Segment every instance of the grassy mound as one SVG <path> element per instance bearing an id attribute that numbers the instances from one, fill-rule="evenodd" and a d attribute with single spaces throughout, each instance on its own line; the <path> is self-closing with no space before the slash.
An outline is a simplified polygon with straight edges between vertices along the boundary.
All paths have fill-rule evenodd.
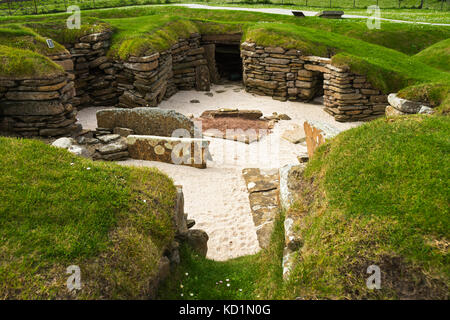
<path id="1" fill-rule="evenodd" d="M 0 138 L 0 299 L 39 299 L 68 298 L 88 299 L 147 298 L 149 280 L 153 277 L 163 249 L 174 236 L 174 230 L 171 218 L 176 191 L 172 181 L 165 175 L 156 170 L 128 168 L 106 163 L 96 163 L 73 155 L 66 151 L 31 140 Z M 77 264 L 81 269 L 82 290 L 75 296 L 70 295 L 66 287 L 66 267 Z"/>
<path id="2" fill-rule="evenodd" d="M 49 78 L 64 74 L 64 71 L 62 67 L 58 65 L 48 58 L 40 54 L 33 51 L 15 48 L 8 46 L 0 45 L 0 77 L 5 78 Z"/>
<path id="3" fill-rule="evenodd" d="M 431 46 L 421 51 L 417 54 L 415 56 L 417 60 L 434 67 L 440 69 L 444 71 L 450 72 L 450 38 L 445 40 L 444 40 L 434 44 Z"/>
<path id="4" fill-rule="evenodd" d="M 336 34 L 319 30 L 278 23 L 260 23 L 248 28 L 245 39 L 267 46 L 272 45 L 300 49 L 306 54 L 322 56 L 333 56 L 333 63 L 339 66 L 348 67 L 354 72 L 366 75 L 373 85 L 386 93 L 393 92 L 412 84 L 429 81 L 450 81 L 449 75 L 423 64 L 404 54 L 394 50 Z"/>
<path id="5" fill-rule="evenodd" d="M 320 147 L 305 171 L 303 179 L 304 187 L 298 203 L 292 209 L 303 217 L 297 227 L 303 241 L 303 245 L 297 257 L 297 264 L 292 273 L 286 294 L 291 297 L 318 298 L 430 298 L 448 299 L 450 281 L 449 240 L 450 236 L 449 181 L 450 120 L 446 117 L 409 116 L 393 120 L 381 119 L 344 132 L 328 143 Z M 382 275 L 381 290 L 370 290 L 366 289 L 367 269 L 371 265 L 379 265 Z"/>

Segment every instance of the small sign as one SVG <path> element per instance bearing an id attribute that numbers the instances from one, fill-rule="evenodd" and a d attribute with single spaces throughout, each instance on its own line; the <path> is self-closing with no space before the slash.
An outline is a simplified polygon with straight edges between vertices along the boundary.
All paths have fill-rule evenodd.
<path id="1" fill-rule="evenodd" d="M 46 39 L 47 44 L 49 48 L 54 48 L 54 44 L 52 39 Z"/>

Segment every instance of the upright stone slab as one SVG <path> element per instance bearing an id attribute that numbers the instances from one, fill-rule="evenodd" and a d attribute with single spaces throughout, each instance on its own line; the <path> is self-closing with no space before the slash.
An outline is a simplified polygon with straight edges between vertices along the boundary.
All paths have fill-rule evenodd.
<path id="1" fill-rule="evenodd" d="M 211 83 L 218 84 L 220 79 L 220 77 L 217 70 L 215 60 L 215 44 L 207 44 L 203 46 L 204 50 L 204 55 L 207 61 L 207 66 L 209 70 Z"/>
<path id="2" fill-rule="evenodd" d="M 324 123 L 313 121 L 304 121 L 304 127 L 306 138 L 307 147 L 309 158 L 311 158 L 317 148 L 327 140 L 337 135 L 340 131 L 334 127 Z"/>
<path id="3" fill-rule="evenodd" d="M 189 134 L 190 138 L 194 136 L 194 123 L 185 116 L 172 110 L 165 110 L 157 108 L 150 108 L 140 107 L 142 108 L 126 109 L 105 109 L 96 112 L 98 127 L 113 129 L 117 127 L 132 129 L 136 135 L 147 135 L 167 137 L 171 137 L 176 129 L 183 129 L 185 138 Z"/>

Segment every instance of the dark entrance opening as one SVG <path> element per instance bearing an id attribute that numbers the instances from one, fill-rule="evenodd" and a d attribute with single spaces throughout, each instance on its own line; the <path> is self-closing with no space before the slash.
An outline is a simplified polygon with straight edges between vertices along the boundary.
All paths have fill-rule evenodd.
<path id="1" fill-rule="evenodd" d="M 312 99 L 314 103 L 322 104 L 323 102 L 324 88 L 323 90 L 324 82 L 324 74 L 321 72 L 314 72 L 313 77 L 313 87 L 314 93 L 313 91 Z"/>
<path id="2" fill-rule="evenodd" d="M 239 45 L 221 44 L 216 44 L 215 57 L 217 69 L 221 80 L 237 81 L 241 81 L 243 72 L 242 67 L 242 60 L 240 56 L 240 49 Z"/>

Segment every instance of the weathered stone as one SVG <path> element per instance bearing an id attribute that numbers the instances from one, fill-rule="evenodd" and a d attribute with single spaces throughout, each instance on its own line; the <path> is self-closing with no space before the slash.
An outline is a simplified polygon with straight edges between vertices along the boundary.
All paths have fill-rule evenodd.
<path id="1" fill-rule="evenodd" d="M 56 100 L 51 101 L 0 101 L 0 115 L 9 116 L 36 116 L 55 115 L 63 113 L 66 110 L 63 104 Z"/>
<path id="2" fill-rule="evenodd" d="M 206 168 L 206 159 L 209 143 L 209 141 L 203 139 L 187 138 L 177 138 L 157 136 L 139 135 L 130 135 L 127 138 L 128 151 L 132 159 L 138 159 L 165 162 L 175 164 L 192 166 L 198 168 Z"/>
<path id="3" fill-rule="evenodd" d="M 70 59 L 66 59 L 68 60 L 55 60 L 54 62 L 59 65 L 66 71 L 73 71 L 74 69 L 74 65 L 72 60 Z"/>
<path id="4" fill-rule="evenodd" d="M 91 34 L 84 36 L 80 37 L 80 42 L 89 42 L 89 43 L 102 41 L 106 40 L 110 38 L 110 33 L 93 33 L 95 34 Z"/>
<path id="5" fill-rule="evenodd" d="M 248 78 L 246 82 L 247 87 L 248 86 L 261 87 L 269 89 L 276 89 L 278 86 L 278 82 L 276 81 L 264 81 L 264 80 Z"/>
<path id="6" fill-rule="evenodd" d="M 109 144 L 101 146 L 96 150 L 102 155 L 103 155 L 121 152 L 127 150 L 127 146 L 125 143 L 119 142 L 114 142 Z"/>
<path id="7" fill-rule="evenodd" d="M 426 106 L 422 106 L 418 113 L 421 114 L 433 114 L 435 111 L 431 108 Z"/>
<path id="8" fill-rule="evenodd" d="M 268 57 L 270 58 L 265 58 L 265 63 L 274 64 L 285 65 L 290 63 L 290 59 L 274 58 Z"/>
<path id="9" fill-rule="evenodd" d="M 191 219 L 187 219 L 186 224 L 188 229 L 191 229 L 194 225 L 195 227 L 196 221 L 192 219 Z"/>
<path id="10" fill-rule="evenodd" d="M 246 183 L 247 189 L 249 193 L 274 190 L 278 188 L 279 183 L 279 179 L 278 172 L 264 172 L 259 169 L 255 168 L 247 168 L 242 171 L 244 179 Z"/>
<path id="11" fill-rule="evenodd" d="M 67 150 L 73 154 L 77 155 L 78 156 L 82 156 L 86 158 L 90 157 L 89 156 L 89 152 L 83 147 L 76 145 L 71 145 Z"/>
<path id="12" fill-rule="evenodd" d="M 191 229 L 187 231 L 186 236 L 186 243 L 197 253 L 202 257 L 206 257 L 208 249 L 207 243 L 209 239 L 209 237 L 205 231 L 197 229 Z"/>
<path id="13" fill-rule="evenodd" d="M 207 65 L 201 65 L 196 67 L 195 71 L 196 77 L 196 85 L 195 83 L 196 90 L 201 91 L 209 91 L 210 89 L 210 73 L 208 68 Z"/>
<path id="14" fill-rule="evenodd" d="M 184 195 L 183 191 L 182 186 L 178 185 L 176 185 L 176 191 L 177 189 L 176 196 L 175 213 L 173 216 L 174 223 L 177 235 L 182 235 L 186 233 L 188 229 L 187 223 L 186 220 L 186 215 L 184 211 Z"/>
<path id="15" fill-rule="evenodd" d="M 30 100 L 34 101 L 39 100 L 50 100 L 59 98 L 60 96 L 59 92 L 55 91 L 45 92 L 39 92 L 33 91 L 35 92 L 15 91 L 10 91 L 6 93 L 5 97 L 10 100 L 21 101 L 25 101 Z"/>
<path id="16" fill-rule="evenodd" d="M 102 155 L 99 153 L 94 154 L 93 158 L 94 160 L 98 160 L 113 161 L 118 161 L 123 160 L 129 157 L 129 153 L 126 151 L 121 151 L 123 152 L 119 152 L 108 154 Z"/>
<path id="17" fill-rule="evenodd" d="M 144 63 L 132 63 L 126 62 L 123 64 L 125 68 L 126 68 L 137 71 L 151 71 L 157 68 L 158 66 L 158 60 L 155 60 L 150 62 Z"/>
<path id="18" fill-rule="evenodd" d="M 323 72 L 324 73 L 330 71 L 325 67 L 320 65 L 306 64 L 305 63 L 304 67 L 306 70 L 315 71 Z"/>
<path id="19" fill-rule="evenodd" d="M 304 121 L 304 129 L 306 137 L 307 147 L 309 158 L 312 158 L 314 152 L 317 148 L 327 140 L 332 138 L 337 135 L 341 131 L 327 124 L 319 122 L 313 121 Z"/>
<path id="20" fill-rule="evenodd" d="M 303 128 L 297 125 L 292 129 L 291 130 L 287 130 L 282 134 L 282 138 L 294 144 L 297 144 L 305 141 L 306 139 L 306 137 L 305 132 Z"/>
<path id="21" fill-rule="evenodd" d="M 134 134 L 134 131 L 131 129 L 127 128 L 115 127 L 113 131 L 114 134 L 118 134 L 123 137 L 128 137 L 126 136 L 130 135 Z"/>
<path id="22" fill-rule="evenodd" d="M 172 110 L 165 110 L 157 108 L 136 108 L 132 109 L 105 109 L 97 112 L 97 120 L 98 126 L 107 128 L 126 127 L 133 130 L 136 135 L 151 135 L 167 137 L 171 137 L 175 130 L 180 129 L 184 130 L 184 136 L 194 136 L 194 123 L 185 116 Z"/>
<path id="23" fill-rule="evenodd" d="M 396 93 L 393 93 L 389 94 L 387 99 L 388 99 L 389 104 L 396 109 L 405 113 L 418 113 L 424 104 L 420 102 L 412 101 L 408 100 L 398 97 Z"/>
<path id="24" fill-rule="evenodd" d="M 75 143 L 75 140 L 71 138 L 64 137 L 56 140 L 52 143 L 52 146 L 60 148 L 67 149 Z"/>
<path id="25" fill-rule="evenodd" d="M 55 136 L 60 136 L 64 135 L 71 134 L 81 131 L 81 125 L 79 124 L 74 124 L 69 126 L 61 128 L 48 128 L 40 129 L 39 131 L 39 135 L 42 136 L 46 136 L 50 137 Z"/>
<path id="26" fill-rule="evenodd" d="M 101 142 L 106 144 L 119 139 L 120 137 L 120 135 L 116 134 L 108 134 L 104 135 L 97 135 L 97 137 L 96 138 Z"/>
<path id="27" fill-rule="evenodd" d="M 201 115 L 202 118 L 209 118 L 232 117 L 236 117 L 244 119 L 256 120 L 262 117 L 263 115 L 262 111 L 256 110 L 244 110 L 234 109 L 220 108 L 222 109 L 214 110 L 208 110 L 204 111 Z"/>
<path id="28" fill-rule="evenodd" d="M 390 105 L 387 105 L 385 109 L 385 115 L 388 117 L 393 117 L 401 115 L 403 115 L 408 114 L 399 110 L 398 110 Z"/>

